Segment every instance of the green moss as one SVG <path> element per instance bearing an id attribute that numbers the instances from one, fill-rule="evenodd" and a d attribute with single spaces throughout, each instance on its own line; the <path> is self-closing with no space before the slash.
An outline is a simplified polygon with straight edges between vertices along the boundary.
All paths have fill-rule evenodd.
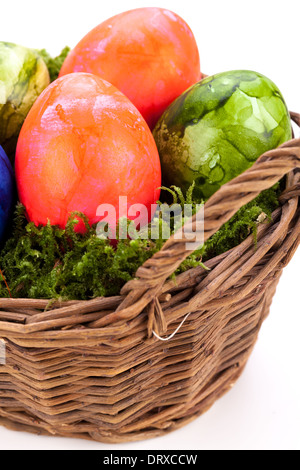
<path id="1" fill-rule="evenodd" d="M 0 267 L 13 297 L 78 299 L 83 300 L 99 296 L 109 296 L 119 294 L 121 287 L 128 281 L 134 278 L 136 270 L 148 259 L 161 248 L 164 242 L 162 238 L 155 240 L 122 240 L 114 247 L 109 241 L 98 238 L 95 225 L 90 228 L 83 216 L 77 213 L 73 214 L 64 230 L 49 224 L 44 227 L 38 227 L 26 221 L 24 207 L 18 204 L 10 237 L 0 251 Z M 237 214 L 227 223 L 200 249 L 187 258 L 178 269 L 176 274 L 196 266 L 210 258 L 228 250 L 243 241 L 251 232 L 255 234 L 259 215 L 263 213 L 269 218 L 272 212 L 279 205 L 278 198 L 281 186 L 277 185 L 271 189 L 264 192 L 255 200 L 239 210 Z M 193 199 L 193 185 L 185 196 L 175 186 L 168 190 L 174 202 L 181 204 L 192 203 L 195 211 L 198 200 Z M 79 234 L 73 231 L 79 216 L 85 221 L 87 229 L 86 234 Z M 6 297 L 10 295 L 4 280 L 0 276 L 0 297 Z M 255 243 L 255 235 L 252 242 Z"/>
<path id="2" fill-rule="evenodd" d="M 253 244 L 256 245 L 256 238 L 257 228 L 260 223 L 271 221 L 272 212 L 279 207 L 279 198 L 281 191 L 281 183 L 277 183 L 271 189 L 264 191 L 255 199 L 243 207 L 226 223 L 200 248 L 194 252 L 181 264 L 176 273 L 177 274 L 197 266 L 201 263 L 204 267 L 207 260 L 219 255 L 237 246 L 251 234 L 253 235 Z"/>
<path id="3" fill-rule="evenodd" d="M 1 91 L 0 108 L 0 143 L 7 154 L 12 164 L 14 164 L 15 153 L 17 141 L 21 128 L 26 117 L 34 102 L 44 89 L 48 86 L 50 82 L 48 70 L 46 64 L 36 50 L 31 49 L 11 43 L 4 42 L 0 42 L 0 87 Z"/>
<path id="4" fill-rule="evenodd" d="M 57 57 L 53 58 L 50 56 L 48 52 L 44 49 L 38 51 L 44 60 L 48 68 L 49 73 L 51 82 L 53 82 L 58 76 L 61 67 L 70 50 L 71 49 L 67 46 L 66 46 Z"/>

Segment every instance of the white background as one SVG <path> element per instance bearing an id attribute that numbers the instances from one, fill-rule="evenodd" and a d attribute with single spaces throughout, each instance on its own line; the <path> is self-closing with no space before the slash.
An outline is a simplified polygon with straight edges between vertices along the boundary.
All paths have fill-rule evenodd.
<path id="1" fill-rule="evenodd" d="M 196 0 L 169 0 L 152 2 L 134 1 L 53 0 L 49 2 L 29 0 L 16 0 L 12 2 L 1 2 L 1 39 L 34 48 L 47 48 L 51 54 L 57 55 L 66 44 L 72 47 L 92 28 L 106 19 L 123 11 L 143 6 L 156 6 L 170 9 L 182 16 L 192 29 L 199 47 L 202 72 L 211 74 L 234 69 L 251 69 L 264 74 L 275 82 L 284 96 L 290 110 L 300 111 L 299 19 L 300 9 L 300 0 L 287 0 L 280 2 L 273 0 L 252 0 L 248 2 L 231 0 Z M 222 449 L 300 449 L 300 344 L 299 340 L 300 332 L 300 248 L 283 274 L 268 318 L 263 325 L 256 345 L 245 371 L 235 386 L 204 415 L 182 429 L 166 436 L 142 442 L 120 445 L 110 445 L 74 439 L 38 436 L 25 433 L 13 432 L 0 427 L 0 446 L 1 450 L 18 449 L 101 449 L 112 450 L 128 449 L 171 450 L 182 449 L 199 450 Z"/>

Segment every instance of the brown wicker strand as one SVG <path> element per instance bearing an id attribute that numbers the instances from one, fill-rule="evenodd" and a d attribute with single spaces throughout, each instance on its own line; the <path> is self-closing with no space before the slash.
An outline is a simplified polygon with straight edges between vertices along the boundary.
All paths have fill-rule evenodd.
<path id="1" fill-rule="evenodd" d="M 205 205 L 205 215 L 204 242 L 208 239 L 244 205 L 253 199 L 263 190 L 270 188 L 285 175 L 292 170 L 300 167 L 300 139 L 296 139 L 291 148 L 290 143 L 283 144 L 280 148 L 264 153 L 250 169 L 222 187 L 208 201 Z M 130 296 L 130 292 L 134 291 L 134 299 L 139 299 L 131 304 L 127 298 L 118 308 L 118 314 L 112 314 L 110 318 L 106 318 L 104 325 L 118 320 L 131 318 L 132 311 L 142 310 L 160 291 L 164 282 L 179 266 L 191 252 L 185 248 L 191 237 L 178 239 L 174 234 L 164 245 L 161 250 L 145 263 L 136 273 L 138 278 L 136 281 L 124 286 L 121 292 Z M 189 223 L 185 225 L 186 233 L 191 234 L 195 231 L 195 216 Z"/>

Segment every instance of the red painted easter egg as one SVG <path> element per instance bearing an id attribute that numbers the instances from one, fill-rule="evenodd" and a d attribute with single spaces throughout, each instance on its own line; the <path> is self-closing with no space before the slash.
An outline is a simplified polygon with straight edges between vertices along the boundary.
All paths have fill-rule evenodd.
<path id="1" fill-rule="evenodd" d="M 151 206 L 160 198 L 161 170 L 158 152 L 152 135 L 145 121 L 139 112 L 126 96 L 109 83 L 97 76 L 86 73 L 75 73 L 58 78 L 41 94 L 31 109 L 22 127 L 17 146 L 15 167 L 18 190 L 20 200 L 25 206 L 29 219 L 37 225 L 49 223 L 64 228 L 71 212 L 76 211 L 84 212 L 91 224 L 98 222 L 97 210 L 100 204 L 111 204 L 118 215 L 120 195 L 127 198 L 128 207 L 134 204 L 144 204 L 151 215 Z"/>
<path id="2" fill-rule="evenodd" d="M 152 130 L 161 115 L 170 103 L 189 87 L 201 79 L 198 47 L 192 32 L 186 22 L 176 14 L 166 9 L 149 7 L 132 10 L 119 14 L 101 23 L 87 34 L 68 55 L 63 64 L 59 76 L 74 72 L 86 72 L 93 73 L 105 79 L 117 87 L 131 100 L 141 113 Z"/>

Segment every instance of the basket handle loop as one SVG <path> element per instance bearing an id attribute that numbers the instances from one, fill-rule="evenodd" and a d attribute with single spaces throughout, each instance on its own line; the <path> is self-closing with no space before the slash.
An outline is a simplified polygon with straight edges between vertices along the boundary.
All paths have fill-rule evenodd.
<path id="1" fill-rule="evenodd" d="M 231 219 L 240 208 L 258 196 L 262 191 L 270 188 L 287 174 L 296 169 L 300 170 L 300 138 L 290 140 L 277 148 L 266 152 L 255 162 L 253 166 L 220 188 L 204 205 L 204 242 L 219 230 L 221 226 Z M 197 215 L 195 214 L 184 226 L 184 233 L 180 239 L 173 235 L 166 241 L 161 250 L 148 260 L 137 270 L 135 279 L 126 283 L 120 292 L 125 298 L 114 313 L 108 315 L 102 319 L 104 326 L 123 319 L 130 319 L 134 318 L 159 295 L 166 279 L 171 276 L 180 265 L 194 250 L 189 249 L 191 241 L 191 235 L 195 235 Z M 292 192 L 285 193 L 285 198 L 291 198 L 299 195 L 299 186 L 295 185 Z M 300 126 L 300 114 L 291 113 L 292 119 Z"/>

